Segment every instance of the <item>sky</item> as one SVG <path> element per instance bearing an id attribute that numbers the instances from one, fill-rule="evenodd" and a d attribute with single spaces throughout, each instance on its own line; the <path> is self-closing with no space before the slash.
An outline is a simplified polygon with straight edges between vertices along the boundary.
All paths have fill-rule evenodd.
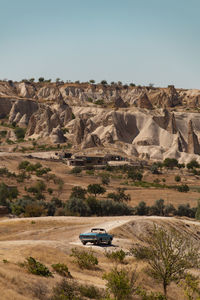
<path id="1" fill-rule="evenodd" d="M 180 88 L 195 88 L 200 89 L 200 0 L 194 0 L 55 0 L 0 0 L 0 79 L 8 79 L 17 80 L 42 77 L 53 80 L 59 78 L 65 81 L 70 80 L 86 81 L 93 79 L 98 82 L 104 79 L 108 81 L 119 81 L 144 85 L 166 86 L 172 84 Z"/>

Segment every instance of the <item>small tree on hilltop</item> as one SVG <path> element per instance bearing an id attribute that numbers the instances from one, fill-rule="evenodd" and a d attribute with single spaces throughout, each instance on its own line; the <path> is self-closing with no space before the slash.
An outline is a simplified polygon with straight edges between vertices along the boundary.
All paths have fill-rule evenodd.
<path id="1" fill-rule="evenodd" d="M 149 275 L 159 282 L 162 283 L 165 296 L 167 296 L 167 288 L 172 281 L 178 283 L 185 275 L 188 270 L 193 267 L 198 268 L 200 261 L 200 257 L 198 251 L 198 247 L 193 244 L 191 240 L 172 229 L 168 231 L 161 227 L 154 226 L 152 234 L 148 234 L 147 236 L 143 236 L 142 239 L 146 244 L 148 246 L 141 246 L 138 248 L 134 248 L 130 251 L 139 259 L 144 259 L 147 261 L 148 265 L 147 271 Z"/>
<path id="2" fill-rule="evenodd" d="M 97 194 L 104 194 L 106 191 L 106 189 L 99 184 L 92 184 L 88 185 L 88 193 L 96 195 L 95 196 L 95 198 Z"/>

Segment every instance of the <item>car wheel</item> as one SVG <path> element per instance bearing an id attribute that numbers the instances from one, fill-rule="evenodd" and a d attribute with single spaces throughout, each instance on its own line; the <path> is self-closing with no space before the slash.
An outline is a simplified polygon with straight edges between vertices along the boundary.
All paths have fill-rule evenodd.
<path id="1" fill-rule="evenodd" d="M 110 245 L 111 245 L 111 240 L 109 240 L 107 244 Z"/>
<path id="2" fill-rule="evenodd" d="M 85 245 L 88 243 L 86 241 L 82 241 L 82 244 Z"/>

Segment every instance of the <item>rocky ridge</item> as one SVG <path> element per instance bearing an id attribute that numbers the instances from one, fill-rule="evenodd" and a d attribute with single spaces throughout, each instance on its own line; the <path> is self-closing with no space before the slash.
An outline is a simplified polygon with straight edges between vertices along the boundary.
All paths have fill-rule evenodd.
<path id="1" fill-rule="evenodd" d="M 186 111 L 198 109 L 200 94 L 200 90 L 177 90 L 172 86 L 164 88 L 109 86 L 81 84 L 29 83 L 0 82 L 0 119 L 8 118 L 8 122 L 17 124 L 18 126 L 27 128 L 26 133 L 26 139 L 44 139 L 50 143 L 72 143 L 74 149 L 116 149 L 125 155 L 137 157 L 143 159 L 161 160 L 167 157 L 174 157 L 184 162 L 193 158 L 200 160 L 200 147 L 199 143 L 200 133 L 200 126 L 199 113 Z M 9 137 L 17 139 L 10 131 Z"/>

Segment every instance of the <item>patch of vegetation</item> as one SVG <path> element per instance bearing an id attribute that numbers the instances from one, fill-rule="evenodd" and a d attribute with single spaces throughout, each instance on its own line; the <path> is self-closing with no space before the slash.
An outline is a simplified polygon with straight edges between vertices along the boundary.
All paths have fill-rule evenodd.
<path id="1" fill-rule="evenodd" d="M 96 105 L 101 105 L 101 106 L 105 104 L 104 100 L 103 99 L 99 99 L 94 102 Z"/>
<path id="2" fill-rule="evenodd" d="M 68 267 L 67 266 L 67 265 L 59 263 L 55 264 L 52 264 L 52 267 L 55 272 L 64 277 L 72 278 L 71 272 L 70 274 Z"/>
<path id="3" fill-rule="evenodd" d="M 124 260 L 126 256 L 126 254 L 122 249 L 120 250 L 119 250 L 108 252 L 105 253 L 105 256 L 112 261 L 119 263 L 124 263 Z"/>
<path id="4" fill-rule="evenodd" d="M 98 260 L 96 256 L 95 256 L 93 251 L 80 250 L 76 248 L 72 248 L 72 251 L 71 256 L 75 258 L 74 262 L 82 269 L 95 269 L 98 264 Z"/>
<path id="5" fill-rule="evenodd" d="M 29 273 L 36 275 L 47 277 L 53 277 L 53 276 L 49 269 L 43 264 L 38 261 L 32 257 L 28 257 L 24 263 L 24 267 L 27 269 Z"/>
<path id="6" fill-rule="evenodd" d="M 82 168 L 78 167 L 74 167 L 70 172 L 71 174 L 75 174 L 76 175 L 81 173 L 82 172 Z"/>
<path id="7" fill-rule="evenodd" d="M 110 193 L 106 196 L 111 199 L 112 199 L 116 202 L 121 202 L 125 201 L 127 202 L 131 200 L 131 198 L 129 194 L 125 194 L 125 190 L 127 189 L 123 188 L 117 188 L 117 192 L 115 193 Z"/>
<path id="8" fill-rule="evenodd" d="M 25 136 L 26 130 L 25 128 L 17 127 L 14 129 L 14 132 L 18 140 L 23 140 Z"/>
<path id="9" fill-rule="evenodd" d="M 129 275 L 127 271 L 128 270 L 122 269 L 119 270 L 115 267 L 109 272 L 103 275 L 103 279 L 107 281 L 106 285 L 107 289 L 107 291 L 113 295 L 115 300 L 126 300 L 130 299 L 135 290 L 135 285 L 134 287 L 136 277 L 135 272 L 129 272 Z"/>

